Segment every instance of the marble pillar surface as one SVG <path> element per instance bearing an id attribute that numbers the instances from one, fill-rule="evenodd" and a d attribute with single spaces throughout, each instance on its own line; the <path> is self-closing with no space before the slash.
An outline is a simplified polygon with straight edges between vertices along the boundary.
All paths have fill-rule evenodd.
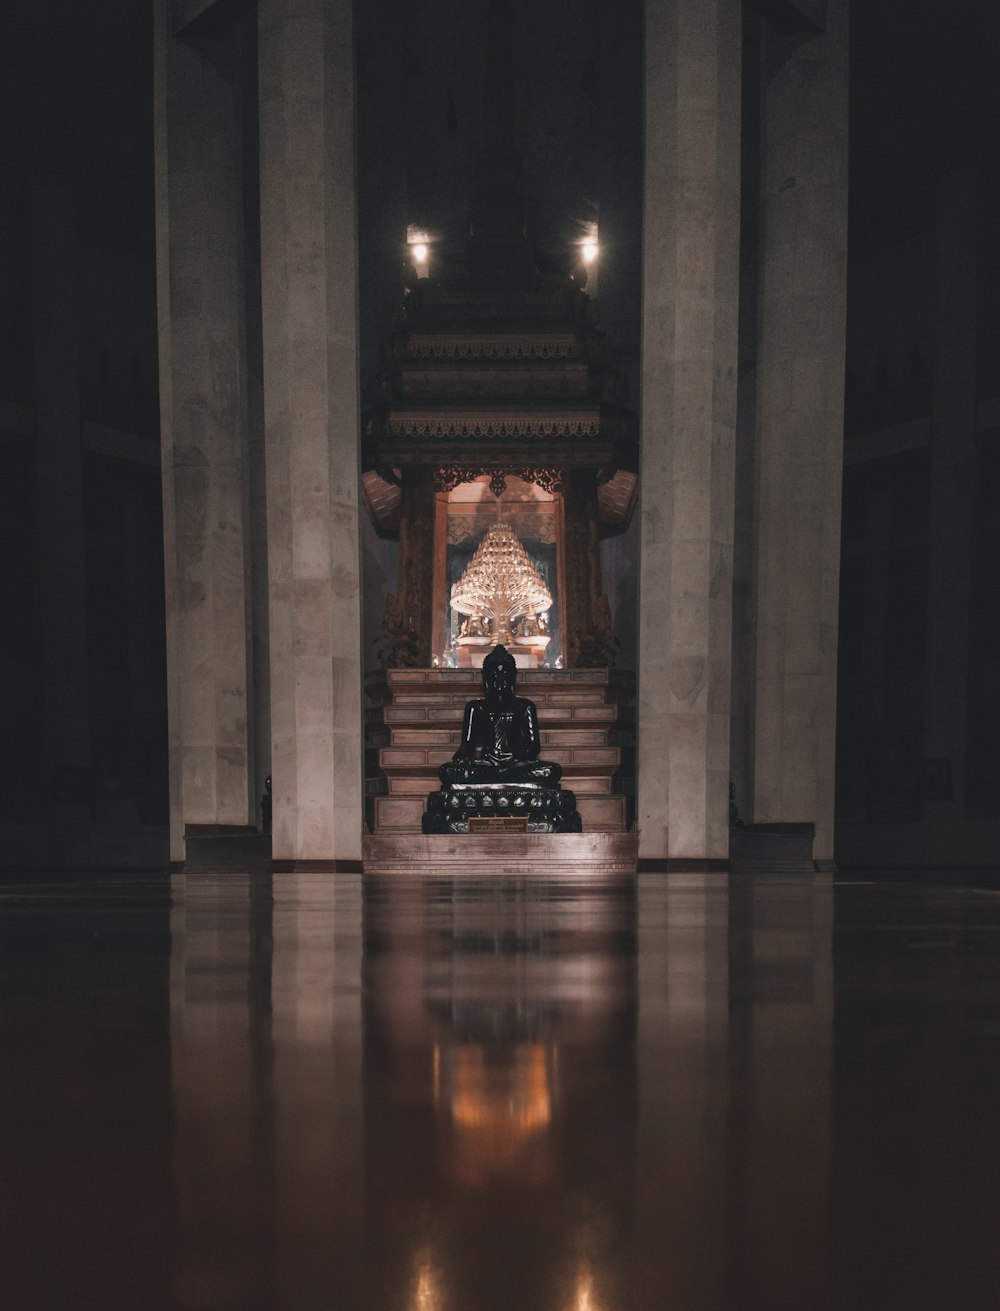
<path id="1" fill-rule="evenodd" d="M 830 0 L 825 31 L 797 45 L 763 88 L 761 272 L 757 392 L 756 617 L 756 665 L 753 746 L 754 821 L 815 823 L 814 859 L 831 860 L 833 855 L 834 775 L 847 256 L 848 17 L 845 0 Z"/>
<path id="2" fill-rule="evenodd" d="M 166 2 L 157 11 L 156 129 L 158 305 L 168 658 L 168 703 L 172 859 L 183 858 L 183 827 L 190 824 L 246 825 L 250 819 L 248 755 L 247 529 L 245 391 L 241 319 L 241 256 L 242 202 L 240 104 L 236 74 L 217 50 L 212 57 L 172 34 Z"/>
<path id="3" fill-rule="evenodd" d="M 741 63 L 741 15 L 738 0 L 647 0 L 645 11 L 646 90 L 641 441 L 641 538 L 638 683 L 638 820 L 640 859 L 728 857 L 733 481 L 737 367 Z"/>
<path id="4" fill-rule="evenodd" d="M 347 0 L 261 0 L 259 12 L 261 243 L 269 599 L 269 638 L 273 799 L 272 855 L 275 860 L 359 860 L 363 819 L 359 525 L 359 429 L 352 4 Z"/>

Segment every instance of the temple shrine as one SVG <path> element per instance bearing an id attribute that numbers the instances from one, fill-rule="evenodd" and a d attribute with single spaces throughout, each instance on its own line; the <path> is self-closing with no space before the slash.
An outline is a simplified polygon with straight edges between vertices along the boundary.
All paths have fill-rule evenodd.
<path id="1" fill-rule="evenodd" d="M 625 835 L 631 824 L 631 677 L 614 674 L 615 640 L 601 574 L 600 539 L 625 528 L 635 506 L 638 478 L 637 418 L 623 403 L 624 388 L 610 361 L 582 255 L 570 275 L 540 274 L 535 266 L 518 189 L 519 157 L 513 137 L 513 90 L 503 6 L 496 6 L 489 22 L 484 96 L 484 146 L 479 155 L 468 242 L 431 248 L 414 266 L 386 352 L 380 402 L 366 415 L 362 482 L 365 505 L 379 534 L 399 539 L 399 587 L 386 603 L 383 673 L 369 677 L 367 823 L 374 836 L 418 834 L 429 783 L 457 746 L 464 703 L 475 693 L 484 659 L 500 645 L 509 650 L 520 673 L 519 687 L 538 704 L 542 746 L 574 787 L 585 832 Z"/>
<path id="2" fill-rule="evenodd" d="M 538 868 L 601 868 L 600 846 L 643 870 L 712 870 L 781 864 L 808 872 L 833 859 L 838 669 L 864 681 L 868 667 L 837 665 L 845 384 L 847 27 L 844 0 L 695 5 L 682 23 L 676 5 L 533 5 L 524 0 L 482 0 L 444 10 L 318 0 L 265 6 L 237 22 L 219 0 L 210 19 L 163 17 L 157 150 L 157 278 L 166 637 L 169 852 L 180 863 L 188 840 L 268 828 L 275 872 L 411 868 L 431 841 L 471 862 L 478 843 L 521 843 Z M 539 759 L 557 766 L 582 832 L 423 831 L 427 801 L 460 746 L 466 705 L 484 698 L 483 666 L 501 646 L 512 656 L 519 695 L 537 707 Z M 79 680 L 71 697 L 79 733 L 60 768 L 82 769 L 90 753 Z M 927 784 L 943 797 L 962 792 L 961 771 L 931 764 Z M 965 759 L 960 748 L 933 747 L 930 762 Z M 67 569 L 84 556 L 82 540 L 66 550 Z M 39 487 L 68 487 L 56 469 Z"/>

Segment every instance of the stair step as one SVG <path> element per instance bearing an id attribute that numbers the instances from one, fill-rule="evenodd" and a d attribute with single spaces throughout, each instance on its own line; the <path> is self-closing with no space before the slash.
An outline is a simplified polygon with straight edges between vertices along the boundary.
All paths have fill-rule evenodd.
<path id="1" fill-rule="evenodd" d="M 417 795 L 426 798 L 428 792 L 434 790 L 438 781 L 434 775 L 412 776 L 414 775 L 391 775 L 388 781 L 388 795 Z M 564 775 L 567 787 L 579 796 L 609 796 L 613 793 L 611 773 L 604 775 Z M 385 795 L 384 791 L 373 790 L 369 795 Z"/>
<path id="2" fill-rule="evenodd" d="M 420 746 L 450 746 L 454 751 L 461 742 L 461 729 L 427 727 L 403 728 L 394 727 L 389 730 L 390 741 L 384 744 L 393 747 Z M 569 746 L 607 746 L 607 730 L 585 726 L 552 729 L 543 727 L 540 731 L 540 738 L 543 748 L 550 745 Z M 375 745 L 375 734 L 371 737 Z"/>
<path id="3" fill-rule="evenodd" d="M 373 716 L 370 722 L 378 726 L 383 720 L 389 724 L 426 724 L 435 726 L 453 723 L 461 724 L 464 711 L 464 701 L 461 705 L 448 703 L 437 706 L 431 705 L 394 705 L 385 707 L 383 713 L 377 717 Z M 545 719 L 545 727 L 580 722 L 614 724 L 618 717 L 618 708 L 612 704 L 560 705 L 543 709 L 539 712 Z"/>
<path id="4" fill-rule="evenodd" d="M 593 797 L 579 796 L 577 808 L 581 816 L 584 832 L 624 832 L 626 828 L 626 798 L 619 794 L 606 797 Z"/>
<path id="5" fill-rule="evenodd" d="M 446 747 L 427 746 L 381 747 L 378 752 L 379 766 L 386 771 L 407 771 L 417 774 L 434 774 L 440 765 L 451 760 L 454 752 Z M 620 753 L 618 747 L 602 746 L 558 746 L 549 751 L 546 758 L 561 765 L 565 773 L 581 767 L 607 766 L 612 771 L 620 766 Z"/>
<path id="6" fill-rule="evenodd" d="M 460 691 L 448 692 L 431 689 L 425 690 L 421 689 L 393 690 L 392 707 L 457 707 L 461 711 L 469 700 L 478 699 L 481 693 L 481 685 L 477 684 Z M 567 693 L 556 691 L 523 688 L 519 683 L 517 692 L 535 703 L 541 715 L 544 707 L 562 708 L 567 707 L 588 706 L 603 707 L 607 705 L 604 689 L 592 688 Z"/>
<path id="7" fill-rule="evenodd" d="M 394 669 L 386 671 L 384 676 L 374 676 L 368 681 L 385 683 L 391 689 L 419 686 L 445 688 L 448 692 L 483 688 L 481 671 L 470 669 L 442 669 Z M 590 669 L 556 670 L 534 669 L 518 671 L 517 687 L 520 692 L 550 690 L 564 691 L 584 688 L 607 687 L 619 681 L 608 669 Z"/>

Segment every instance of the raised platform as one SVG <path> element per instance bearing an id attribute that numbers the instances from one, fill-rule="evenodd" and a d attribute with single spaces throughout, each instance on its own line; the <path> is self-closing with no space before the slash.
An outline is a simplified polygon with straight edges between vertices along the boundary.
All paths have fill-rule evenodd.
<path id="1" fill-rule="evenodd" d="M 635 875 L 637 855 L 637 835 L 633 833 L 587 833 L 575 834 L 479 835 L 467 834 L 421 835 L 366 835 L 363 839 L 363 865 L 365 876 L 526 877 L 564 877 L 570 875 L 581 878 Z"/>

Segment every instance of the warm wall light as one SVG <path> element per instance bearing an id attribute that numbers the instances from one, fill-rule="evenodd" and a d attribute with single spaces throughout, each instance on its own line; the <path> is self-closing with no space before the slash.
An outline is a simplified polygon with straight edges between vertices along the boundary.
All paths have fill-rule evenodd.
<path id="1" fill-rule="evenodd" d="M 429 235 L 427 231 L 411 223 L 407 229 L 407 243 L 409 255 L 415 267 L 418 277 L 427 277 L 429 272 L 429 260 L 430 246 Z"/>
<path id="2" fill-rule="evenodd" d="M 592 221 L 584 224 L 579 243 L 580 258 L 585 265 L 591 266 L 595 264 L 599 254 L 598 224 Z"/>

